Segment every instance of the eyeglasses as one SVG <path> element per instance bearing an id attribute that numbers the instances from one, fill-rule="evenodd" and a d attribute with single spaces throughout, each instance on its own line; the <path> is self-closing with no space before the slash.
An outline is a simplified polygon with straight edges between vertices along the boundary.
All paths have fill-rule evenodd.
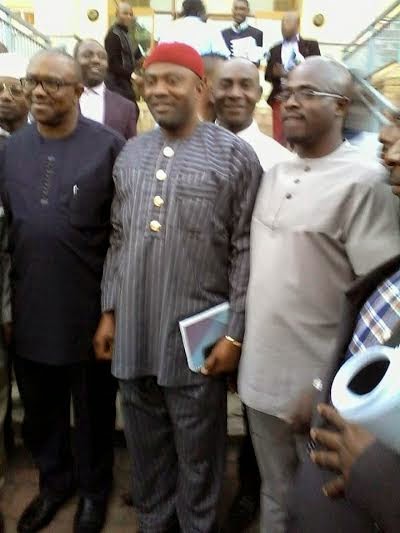
<path id="1" fill-rule="evenodd" d="M 72 86 L 76 85 L 76 82 L 69 82 L 61 80 L 48 79 L 44 80 L 40 80 L 33 78 L 27 77 L 29 78 L 23 78 L 20 80 L 23 88 L 25 92 L 32 92 L 40 84 L 43 90 L 49 95 L 54 95 L 58 92 L 60 88 L 68 86 Z"/>
<path id="2" fill-rule="evenodd" d="M 7 84 L 3 82 L 4 83 L 0 83 L 0 94 L 3 94 L 6 89 L 11 96 L 12 97 L 21 97 L 23 94 L 23 88 L 20 82 L 18 83 L 11 84 Z"/>
<path id="3" fill-rule="evenodd" d="M 311 100 L 318 97 L 327 97 L 336 99 L 345 100 L 349 101 L 349 98 L 345 96 L 337 94 L 325 92 L 322 92 L 307 88 L 302 88 L 298 89 L 283 89 L 276 98 L 282 102 L 286 102 L 293 96 L 298 103 L 303 103 Z"/>

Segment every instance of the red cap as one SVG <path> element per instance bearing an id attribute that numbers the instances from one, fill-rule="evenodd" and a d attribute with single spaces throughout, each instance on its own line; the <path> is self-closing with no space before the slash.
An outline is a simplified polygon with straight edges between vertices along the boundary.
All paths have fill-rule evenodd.
<path id="1" fill-rule="evenodd" d="M 182 66 L 190 70 L 202 79 L 204 75 L 204 65 L 201 57 L 195 49 L 183 43 L 174 42 L 172 43 L 162 43 L 156 46 L 151 53 L 146 59 L 144 63 L 144 68 L 147 69 L 152 63 L 170 63 Z"/>

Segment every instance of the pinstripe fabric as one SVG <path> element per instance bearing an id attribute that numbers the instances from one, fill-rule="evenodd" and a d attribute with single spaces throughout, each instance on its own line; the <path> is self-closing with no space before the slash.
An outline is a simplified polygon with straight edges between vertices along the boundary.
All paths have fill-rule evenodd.
<path id="1" fill-rule="evenodd" d="M 242 339 L 244 330 L 244 307 L 249 271 L 249 236 L 251 217 L 262 170 L 256 155 L 248 144 L 225 130 L 213 124 L 201 123 L 189 139 L 167 143 L 161 130 L 156 130 L 128 142 L 117 161 L 114 171 L 114 178 L 116 191 L 112 209 L 113 232 L 104 270 L 102 289 L 102 310 L 114 310 L 116 317 L 116 334 L 113 359 L 113 373 L 120 379 L 131 379 L 144 376 L 156 376 L 160 385 L 186 385 L 203 382 L 204 377 L 191 372 L 187 366 L 177 321 L 226 300 L 230 301 L 232 312 L 228 333 L 234 338 Z M 156 196 L 162 197 L 164 204 L 159 208 L 153 203 Z M 161 224 L 160 231 L 151 231 L 151 221 Z"/>
<path id="2" fill-rule="evenodd" d="M 189 533 L 211 533 L 216 531 L 217 507 L 224 475 L 226 433 L 226 386 L 223 380 L 208 379 L 201 385 L 182 387 L 160 387 L 153 377 L 120 382 L 126 437 L 131 459 L 133 486 L 133 500 L 139 521 L 139 530 L 144 533 L 176 532 Z M 176 523 L 178 519 L 180 528 Z"/>

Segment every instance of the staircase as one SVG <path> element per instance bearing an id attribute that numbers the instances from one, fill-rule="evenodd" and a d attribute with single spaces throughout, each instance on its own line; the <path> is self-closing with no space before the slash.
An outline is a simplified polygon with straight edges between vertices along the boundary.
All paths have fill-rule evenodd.
<path id="1" fill-rule="evenodd" d="M 388 119 L 389 116 L 400 116 L 400 1 L 396 1 L 358 36 L 353 42 L 344 49 L 343 60 L 352 72 L 355 83 L 355 93 L 346 125 L 346 134 L 351 141 L 363 145 L 370 154 L 373 149 L 379 150 L 378 133 L 381 127 L 390 123 Z"/>
<path id="2" fill-rule="evenodd" d="M 21 19 L 4 6 L 0 4 L 0 42 L 7 48 L 9 52 L 15 52 L 29 59 L 37 52 L 50 46 L 50 42 L 49 38 L 39 32 L 32 26 Z"/>

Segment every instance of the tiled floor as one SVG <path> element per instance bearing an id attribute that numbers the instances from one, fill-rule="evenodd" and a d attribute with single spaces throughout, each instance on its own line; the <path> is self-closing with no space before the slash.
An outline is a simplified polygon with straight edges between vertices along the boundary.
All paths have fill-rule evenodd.
<path id="1" fill-rule="evenodd" d="M 0 497 L 0 505 L 5 517 L 6 533 L 15 533 L 18 518 L 26 506 L 37 492 L 37 475 L 27 452 L 20 445 L 8 466 L 7 480 Z M 119 446 L 116 450 L 115 471 L 115 488 L 110 502 L 107 523 L 103 533 L 137 533 L 137 524 L 134 510 L 124 504 L 122 497 L 129 489 L 129 472 L 128 455 L 126 449 Z M 243 432 L 243 425 L 240 402 L 234 396 L 230 394 L 228 412 L 229 412 L 228 423 L 230 437 L 227 458 L 224 488 L 221 503 L 220 516 L 224 517 L 237 489 L 237 460 L 238 438 Z M 51 525 L 44 531 L 48 533 L 71 533 L 76 504 L 76 498 L 70 501 L 59 513 Z M 248 533 L 256 533 L 258 526 L 254 526 Z"/>

